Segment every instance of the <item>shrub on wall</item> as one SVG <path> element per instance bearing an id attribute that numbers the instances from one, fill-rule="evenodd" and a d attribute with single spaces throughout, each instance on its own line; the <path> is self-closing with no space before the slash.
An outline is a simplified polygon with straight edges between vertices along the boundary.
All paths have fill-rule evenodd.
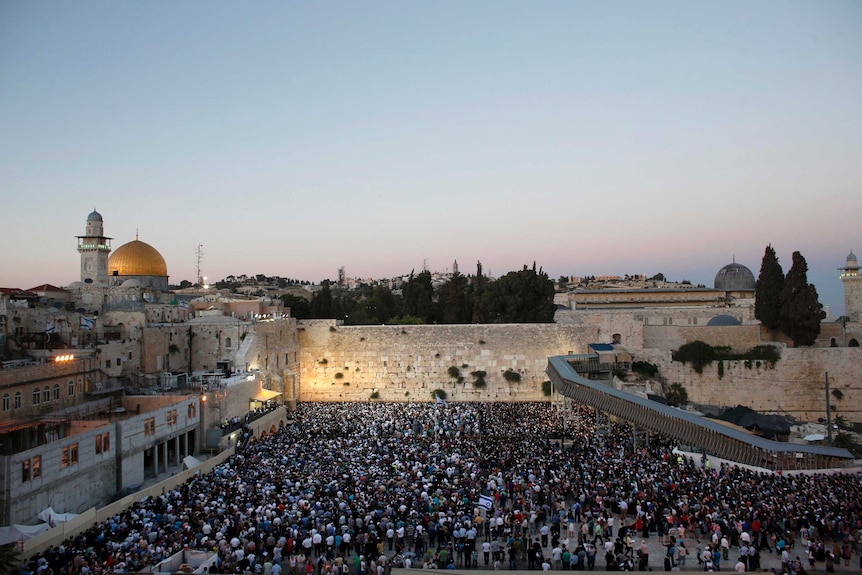
<path id="1" fill-rule="evenodd" d="M 750 370 L 754 364 L 759 369 L 763 363 L 772 368 L 780 358 L 780 353 L 777 347 L 769 345 L 760 345 L 742 353 L 732 351 L 728 346 L 713 346 L 698 340 L 684 345 L 672 353 L 672 361 L 677 361 L 691 363 L 692 368 L 698 373 L 702 373 L 703 367 L 717 360 L 744 360 L 744 366 Z"/>
<path id="2" fill-rule="evenodd" d="M 322 359 L 318 361 L 320 362 L 317 362 L 321 365 L 326 365 L 328 362 L 329 361 L 325 358 Z"/>
<path id="3" fill-rule="evenodd" d="M 460 371 L 458 367 L 454 366 L 450 366 L 447 370 L 449 377 L 453 379 L 457 379 L 460 375 Z"/>
<path id="4" fill-rule="evenodd" d="M 546 380 L 542 382 L 542 391 L 543 395 L 550 397 L 552 393 L 552 382 L 548 380 Z"/>
<path id="5" fill-rule="evenodd" d="M 473 388 L 486 388 L 486 379 L 487 373 L 481 370 L 477 370 L 470 373 L 473 378 Z"/>
<path id="6" fill-rule="evenodd" d="M 505 380 L 510 383 L 519 383 L 521 380 L 521 375 L 515 371 L 510 368 L 506 370 L 503 374 Z"/>
<path id="7" fill-rule="evenodd" d="M 334 375 L 335 379 L 341 379 L 344 377 L 343 373 L 339 372 Z"/>
<path id="8" fill-rule="evenodd" d="M 658 366 L 649 362 L 643 361 L 634 361 L 631 367 L 632 371 L 637 374 L 649 378 L 653 378 L 657 375 L 659 370 Z"/>
<path id="9" fill-rule="evenodd" d="M 370 395 L 370 399 L 379 399 L 380 396 L 379 391 L 373 391 Z"/>
<path id="10" fill-rule="evenodd" d="M 688 402 L 688 398 L 687 389 L 679 383 L 672 383 L 669 387 L 665 394 L 665 396 L 669 403 L 676 405 L 684 404 Z"/>

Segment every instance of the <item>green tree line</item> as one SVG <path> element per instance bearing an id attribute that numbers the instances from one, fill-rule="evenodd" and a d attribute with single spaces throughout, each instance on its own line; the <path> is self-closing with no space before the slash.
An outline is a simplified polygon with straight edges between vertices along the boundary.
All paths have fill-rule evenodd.
<path id="1" fill-rule="evenodd" d="M 430 272 L 412 273 L 398 294 L 384 286 L 373 286 L 362 285 L 353 290 L 342 289 L 328 280 L 324 281 L 310 301 L 298 296 L 287 295 L 280 297 L 291 310 L 291 315 L 298 319 L 342 319 L 346 325 L 405 324 L 415 323 L 429 324 L 508 323 L 552 323 L 556 308 L 554 301 L 554 283 L 540 267 L 537 271 L 535 261 L 532 268 L 524 267 L 492 281 L 483 274 L 481 262 L 478 262 L 475 275 L 452 274 L 446 282 L 435 289 Z"/>

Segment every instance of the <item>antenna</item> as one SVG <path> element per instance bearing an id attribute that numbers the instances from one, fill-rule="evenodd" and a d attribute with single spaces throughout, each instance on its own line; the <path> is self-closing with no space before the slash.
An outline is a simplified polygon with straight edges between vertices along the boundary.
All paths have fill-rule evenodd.
<path id="1" fill-rule="evenodd" d="M 196 277 L 197 281 L 202 288 L 204 284 L 203 279 L 201 273 L 201 265 L 203 257 L 203 244 L 197 244 L 195 249 L 196 259 Z"/>

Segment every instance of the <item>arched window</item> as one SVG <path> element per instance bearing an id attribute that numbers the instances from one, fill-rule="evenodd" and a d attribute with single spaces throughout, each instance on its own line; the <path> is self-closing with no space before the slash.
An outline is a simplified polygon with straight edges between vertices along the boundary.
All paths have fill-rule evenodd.
<path id="1" fill-rule="evenodd" d="M 837 347 L 837 343 L 836 338 L 831 338 L 830 341 L 830 347 Z"/>
<path id="2" fill-rule="evenodd" d="M 854 338 L 855 339 L 851 339 L 848 343 L 848 347 L 859 347 L 859 342 Z"/>
<path id="3" fill-rule="evenodd" d="M 42 393 L 42 403 L 47 403 L 52 400 L 51 399 L 51 388 L 46 385 L 44 390 L 43 388 Z"/>
<path id="4" fill-rule="evenodd" d="M 9 411 L 11 407 L 11 397 L 8 393 L 3 395 L 2 402 L 2 411 Z"/>
<path id="5" fill-rule="evenodd" d="M 225 338 L 225 346 L 226 348 L 230 348 L 232 344 L 231 338 L 230 337 L 226 337 L 228 338 Z"/>
<path id="6" fill-rule="evenodd" d="M 38 405 L 40 404 L 41 396 L 41 391 L 38 387 L 33 390 L 32 397 L 33 406 L 34 405 Z"/>
<path id="7" fill-rule="evenodd" d="M 71 397 L 75 394 L 75 384 L 73 380 L 70 380 L 67 385 L 67 395 Z"/>
<path id="8" fill-rule="evenodd" d="M 22 407 L 22 395 L 20 391 L 15 393 L 14 398 L 13 407 L 14 409 L 18 409 Z"/>
<path id="9" fill-rule="evenodd" d="M 57 402 L 60 398 L 60 388 L 59 384 L 54 384 L 52 391 L 52 399 Z"/>

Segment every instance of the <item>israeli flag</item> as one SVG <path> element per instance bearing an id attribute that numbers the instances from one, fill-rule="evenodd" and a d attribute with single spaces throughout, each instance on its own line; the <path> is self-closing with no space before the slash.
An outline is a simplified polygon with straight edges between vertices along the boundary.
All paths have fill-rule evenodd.
<path id="1" fill-rule="evenodd" d="M 80 321 L 80 328 L 85 329 L 89 331 L 93 330 L 95 326 L 95 320 L 81 316 Z"/>
<path id="2" fill-rule="evenodd" d="M 476 507 L 484 508 L 486 510 L 491 510 L 493 506 L 494 500 L 492 497 L 484 495 L 480 495 L 479 500 L 476 504 Z"/>
<path id="3" fill-rule="evenodd" d="M 46 326 L 45 333 L 51 335 L 49 334 L 53 334 L 57 331 L 56 330 L 54 323 L 50 320 L 46 320 Z"/>
<path id="4" fill-rule="evenodd" d="M 435 395 L 435 403 L 439 405 L 443 405 L 446 406 L 448 405 L 446 401 L 439 395 Z"/>

